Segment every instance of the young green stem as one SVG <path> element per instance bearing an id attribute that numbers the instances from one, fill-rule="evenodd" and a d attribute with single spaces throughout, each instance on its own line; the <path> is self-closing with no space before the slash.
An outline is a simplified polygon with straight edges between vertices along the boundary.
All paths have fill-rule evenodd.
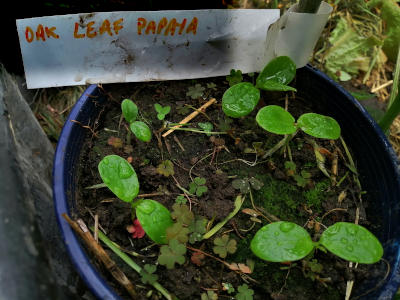
<path id="1" fill-rule="evenodd" d="M 114 243 L 106 237 L 103 233 L 99 231 L 99 239 L 105 244 L 118 256 L 127 264 L 134 270 L 138 273 L 140 273 L 142 269 L 141 267 L 134 262 L 131 258 L 116 247 Z M 169 300 L 173 300 L 174 298 L 166 289 L 157 282 L 154 282 L 152 285 L 155 289 L 159 291 L 165 298 Z M 93 227 L 89 227 L 92 231 L 93 231 Z"/>
<path id="2" fill-rule="evenodd" d="M 388 133 L 391 125 L 394 120 L 400 112 L 400 93 L 398 93 L 393 102 L 388 109 L 381 120 L 379 121 L 379 125 L 383 131 L 383 132 Z"/>
<path id="3" fill-rule="evenodd" d="M 311 13 L 313 14 L 317 12 L 319 8 L 322 1 L 323 0 L 300 0 L 298 6 L 297 12 L 302 13 Z"/>
<path id="4" fill-rule="evenodd" d="M 263 159 L 264 159 L 272 155 L 278 150 L 282 147 L 286 145 L 297 133 L 299 131 L 297 131 L 292 134 L 285 135 L 285 137 L 276 144 L 276 145 L 266 152 L 262 158 Z"/>

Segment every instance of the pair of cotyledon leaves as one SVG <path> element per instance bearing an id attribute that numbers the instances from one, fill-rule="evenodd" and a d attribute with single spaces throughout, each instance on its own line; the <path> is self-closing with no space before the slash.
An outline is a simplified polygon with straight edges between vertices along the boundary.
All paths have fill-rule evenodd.
<path id="1" fill-rule="evenodd" d="M 224 93 L 222 101 L 222 109 L 227 116 L 237 118 L 248 115 L 257 105 L 260 98 L 260 89 L 271 91 L 295 91 L 295 89 L 287 85 L 293 80 L 296 72 L 296 67 L 293 61 L 287 56 L 280 56 L 270 61 L 262 71 L 257 78 L 255 86 L 248 82 L 240 83 L 233 86 Z M 340 127 L 336 121 L 330 117 L 314 113 L 306 113 L 299 117 L 297 124 L 291 114 L 280 107 L 275 105 L 271 105 L 262 108 L 257 114 L 256 119 L 257 123 L 264 129 L 270 132 L 278 134 L 293 134 L 299 127 L 308 134 L 317 138 L 336 139 L 340 136 Z"/>
<path id="2" fill-rule="evenodd" d="M 138 139 L 145 142 L 149 142 L 151 139 L 151 131 L 147 125 L 147 124 L 141 121 L 136 121 L 138 114 L 138 108 L 136 104 L 130 99 L 126 99 L 122 101 L 121 106 L 122 113 L 127 122 L 130 124 L 130 128 L 131 130 Z"/>

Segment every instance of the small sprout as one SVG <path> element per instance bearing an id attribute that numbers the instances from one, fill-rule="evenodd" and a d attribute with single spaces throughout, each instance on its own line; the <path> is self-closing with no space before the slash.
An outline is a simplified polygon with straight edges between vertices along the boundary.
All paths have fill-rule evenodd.
<path id="1" fill-rule="evenodd" d="M 274 262 L 281 262 L 292 261 L 301 259 L 307 255 L 313 250 L 314 246 L 310 236 L 306 230 L 300 226 L 294 223 L 282 221 L 276 222 L 266 225 L 260 229 L 258 231 L 253 238 L 250 245 L 251 250 L 255 255 L 264 260 Z"/>
<path id="2" fill-rule="evenodd" d="M 207 221 L 205 218 L 200 218 L 202 219 L 198 219 L 191 223 L 191 224 L 188 228 L 191 233 L 189 237 L 189 243 L 194 244 L 194 243 L 202 240 L 203 238 L 204 233 L 206 233 L 206 229 Z"/>
<path id="3" fill-rule="evenodd" d="M 158 173 L 165 176 L 166 177 L 176 174 L 174 172 L 174 167 L 173 163 L 169 160 L 164 160 L 158 165 L 157 170 Z"/>
<path id="4" fill-rule="evenodd" d="M 182 106 L 177 106 L 176 110 L 178 114 L 182 115 L 186 115 L 190 112 L 190 108 L 186 105 L 180 105 Z"/>
<path id="5" fill-rule="evenodd" d="M 136 104 L 131 100 L 130 99 L 126 99 L 122 101 L 121 106 L 121 110 L 123 115 L 125 119 L 128 123 L 131 123 L 135 121 L 138 115 L 138 108 Z"/>
<path id="6" fill-rule="evenodd" d="M 249 288 L 247 284 L 242 284 L 244 285 L 241 285 L 237 288 L 238 292 L 235 297 L 235 299 L 240 300 L 253 300 L 254 291 L 253 290 Z"/>
<path id="7" fill-rule="evenodd" d="M 133 221 L 133 225 L 128 225 L 126 228 L 129 233 L 131 233 L 133 238 L 137 238 L 139 239 L 144 237 L 145 233 L 145 232 L 138 219 L 136 219 Z"/>
<path id="8" fill-rule="evenodd" d="M 325 229 L 321 237 L 319 243 L 331 252 L 340 257 L 349 261 L 367 264 L 371 264 L 379 261 L 383 254 L 383 249 L 381 244 L 377 238 L 372 233 L 362 226 L 351 223 L 339 222 Z"/>
<path id="9" fill-rule="evenodd" d="M 253 177 L 249 177 L 251 178 L 236 179 L 232 181 L 232 184 L 233 188 L 238 189 L 239 189 L 242 194 L 245 194 L 250 192 L 250 188 L 252 188 L 255 190 L 260 190 L 263 185 L 263 183 L 257 179 Z"/>
<path id="10" fill-rule="evenodd" d="M 209 291 L 211 290 L 207 291 L 207 293 L 202 293 L 201 296 L 201 300 L 216 300 L 218 299 L 218 295 L 213 291 Z"/>
<path id="11" fill-rule="evenodd" d="M 170 106 L 166 106 L 164 107 L 157 103 L 155 104 L 154 105 L 155 109 L 157 113 L 157 118 L 160 120 L 164 120 L 165 116 L 170 112 L 171 108 Z"/>
<path id="12" fill-rule="evenodd" d="M 186 204 L 187 202 L 187 201 L 186 197 L 182 195 L 178 195 L 175 200 L 175 203 L 180 204 Z"/>
<path id="13" fill-rule="evenodd" d="M 197 98 L 202 97 L 205 90 L 206 89 L 199 84 L 194 84 L 196 85 L 188 88 L 188 93 L 187 91 L 186 96 L 191 97 L 193 99 L 199 99 Z"/>
<path id="14" fill-rule="evenodd" d="M 198 125 L 200 128 L 204 130 L 204 132 L 208 132 L 207 135 L 208 136 L 212 135 L 210 133 L 213 129 L 213 124 L 209 122 L 203 122 L 205 123 L 199 122 Z"/>
<path id="15" fill-rule="evenodd" d="M 142 268 L 140 272 L 141 280 L 144 284 L 153 284 L 157 281 L 158 277 L 158 275 L 154 274 L 152 274 L 156 271 L 157 267 L 156 265 L 145 264 L 143 268 Z"/>
<path id="16" fill-rule="evenodd" d="M 167 236 L 166 231 L 173 223 L 169 210 L 164 206 L 158 202 L 153 200 L 147 199 L 143 199 L 145 200 L 140 200 L 134 203 L 133 206 L 136 210 L 136 216 L 144 230 L 151 240 L 159 244 L 167 244 Z"/>
<path id="17" fill-rule="evenodd" d="M 215 83 L 211 82 L 212 83 L 207 83 L 207 87 L 208 89 L 217 90 L 216 86 L 217 88 L 217 85 Z"/>
<path id="18" fill-rule="evenodd" d="M 197 194 L 195 195 L 199 197 L 201 196 L 209 190 L 205 184 L 206 183 L 206 179 L 202 177 L 195 177 L 193 183 L 192 181 L 189 185 L 189 192 L 192 194 Z"/>
<path id="19" fill-rule="evenodd" d="M 292 161 L 285 161 L 284 166 L 287 171 L 287 175 L 290 176 L 294 176 L 296 173 L 296 164 Z"/>
<path id="20" fill-rule="evenodd" d="M 251 186 L 254 190 L 260 190 L 263 186 L 264 185 L 263 182 L 253 177 L 251 177 L 248 179 Z"/>
<path id="21" fill-rule="evenodd" d="M 230 71 L 230 75 L 227 75 L 226 78 L 227 82 L 228 80 L 229 86 L 232 86 L 239 83 L 243 81 L 243 78 L 241 70 L 237 70 L 231 69 Z"/>
<path id="22" fill-rule="evenodd" d="M 292 81 L 295 76 L 296 72 L 296 66 L 294 62 L 287 56 L 280 56 L 270 61 L 264 68 L 258 76 L 256 80 L 256 87 L 264 90 L 275 91 L 296 91 L 296 89 L 291 87 L 287 85 Z"/>
<path id="23" fill-rule="evenodd" d="M 167 269 L 173 269 L 175 265 L 175 263 L 182 265 L 185 261 L 185 259 L 184 255 L 186 252 L 186 247 L 175 239 L 174 239 L 170 241 L 168 245 L 163 245 L 160 250 L 160 254 L 158 258 L 158 263 L 167 267 Z"/>
<path id="24" fill-rule="evenodd" d="M 123 144 L 122 139 L 117 137 L 112 136 L 108 138 L 107 143 L 107 144 L 112 146 L 113 147 L 118 149 L 123 147 Z"/>
<path id="25" fill-rule="evenodd" d="M 226 257 L 228 253 L 232 254 L 236 252 L 237 246 L 236 247 L 237 243 L 235 239 L 229 239 L 229 235 L 226 234 L 221 237 L 218 237 L 214 239 L 214 244 L 213 251 L 214 253 L 219 255 L 222 259 Z"/>
<path id="26" fill-rule="evenodd" d="M 189 207 L 185 204 L 180 204 L 176 203 L 172 206 L 173 210 L 171 214 L 171 215 L 174 220 L 176 220 L 176 222 L 181 223 L 185 225 L 189 225 L 193 222 L 194 218 L 194 216 L 193 212 L 189 210 Z"/>
<path id="27" fill-rule="evenodd" d="M 234 291 L 235 293 L 235 290 L 232 284 L 230 283 L 222 283 L 222 289 L 228 293 L 229 294 L 233 293 Z"/>
<path id="28" fill-rule="evenodd" d="M 226 90 L 222 98 L 222 107 L 223 111 L 226 115 L 230 117 L 237 118 L 245 116 L 251 113 L 258 103 L 260 96 L 260 91 L 249 82 L 243 82 L 235 85 Z"/>
<path id="29" fill-rule="evenodd" d="M 174 223 L 174 224 L 166 229 L 166 232 L 167 240 L 171 241 L 172 240 L 177 240 L 181 243 L 183 244 L 187 243 L 189 239 L 188 235 L 189 233 L 189 229 L 185 227 L 184 227 L 182 223 Z"/>
<path id="30" fill-rule="evenodd" d="M 112 192 L 120 199 L 126 202 L 131 202 L 138 195 L 139 189 L 139 184 L 137 176 L 135 171 L 131 165 L 123 158 L 119 156 L 115 155 L 108 155 L 101 160 L 98 166 L 99 173 L 103 181 Z"/>
<path id="31" fill-rule="evenodd" d="M 191 257 L 191 259 L 192 263 L 193 263 L 198 266 L 201 266 L 203 263 L 204 258 L 205 260 L 205 255 L 202 253 L 198 251 L 194 251 Z"/>
<path id="32" fill-rule="evenodd" d="M 151 139 L 151 131 L 147 124 L 141 121 L 135 121 L 130 124 L 130 128 L 131 130 L 138 139 L 144 142 L 149 142 Z"/>
<path id="33" fill-rule="evenodd" d="M 293 177 L 295 180 L 298 186 L 303 187 L 304 187 L 310 182 L 311 174 L 308 172 L 304 170 L 302 170 L 299 176 L 299 174 L 294 175 Z"/>

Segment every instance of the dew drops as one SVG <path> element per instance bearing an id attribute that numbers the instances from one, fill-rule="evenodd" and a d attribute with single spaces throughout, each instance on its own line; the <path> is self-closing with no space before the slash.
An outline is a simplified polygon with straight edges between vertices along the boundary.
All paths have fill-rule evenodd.
<path id="1" fill-rule="evenodd" d="M 138 207 L 139 210 L 146 214 L 150 214 L 154 211 L 155 207 L 155 205 L 150 201 L 143 201 Z"/>
<path id="2" fill-rule="evenodd" d="M 344 244 L 347 244 L 348 243 L 348 239 L 347 239 L 343 237 L 339 240 Z"/>
<path id="3" fill-rule="evenodd" d="M 276 236 L 279 236 L 280 235 L 279 231 L 278 231 L 274 232 L 275 237 Z"/>
<path id="4" fill-rule="evenodd" d="M 279 228 L 281 231 L 286 233 L 287 232 L 291 231 L 295 226 L 295 224 L 287 222 L 282 222 L 279 227 Z"/>
<path id="5" fill-rule="evenodd" d="M 107 157 L 106 156 L 103 160 L 103 162 L 105 165 L 109 165 L 109 158 Z"/>
<path id="6" fill-rule="evenodd" d="M 133 171 L 131 167 L 127 164 L 129 163 L 121 162 L 120 161 L 119 168 L 119 172 L 118 174 L 121 179 L 126 179 L 133 175 Z"/>
<path id="7" fill-rule="evenodd" d="M 346 245 L 346 250 L 350 252 L 353 252 L 354 248 L 350 245 L 348 245 L 347 247 Z"/>

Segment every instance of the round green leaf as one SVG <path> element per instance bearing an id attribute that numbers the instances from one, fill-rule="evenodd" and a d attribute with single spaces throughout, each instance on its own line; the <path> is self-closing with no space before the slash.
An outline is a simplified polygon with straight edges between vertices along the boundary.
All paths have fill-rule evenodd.
<path id="1" fill-rule="evenodd" d="M 260 91 L 256 88 L 249 82 L 243 82 L 235 85 L 226 90 L 222 98 L 222 107 L 223 111 L 227 116 L 237 118 L 248 115 L 250 113 L 251 113 L 257 104 L 260 98 Z"/>
<path id="2" fill-rule="evenodd" d="M 296 131 L 295 120 L 291 114 L 283 109 L 282 107 L 274 105 L 269 105 L 271 106 L 266 106 L 259 110 L 257 114 L 256 119 L 257 123 L 264 129 L 270 132 L 277 134 L 291 134 Z"/>
<path id="3" fill-rule="evenodd" d="M 119 156 L 115 155 L 108 155 L 101 160 L 98 166 L 99 173 L 103 181 L 112 192 L 120 199 L 127 202 L 131 202 L 138 194 L 139 190 L 139 184 L 137 176 L 135 171 L 131 165 L 123 158 Z"/>
<path id="4" fill-rule="evenodd" d="M 121 109 L 124 117 L 128 123 L 131 123 L 135 121 L 137 117 L 138 113 L 138 108 L 134 102 L 129 99 L 126 99 L 122 101 L 121 105 Z"/>
<path id="5" fill-rule="evenodd" d="M 151 131 L 147 125 L 143 122 L 139 121 L 136 121 L 130 124 L 130 126 L 131 131 L 132 131 L 138 139 L 145 142 L 149 142 L 151 139 Z"/>
<path id="6" fill-rule="evenodd" d="M 331 252 L 344 259 L 349 261 L 367 264 L 371 264 L 379 261 L 383 254 L 383 249 L 381 244 L 377 238 L 372 233 L 362 226 L 351 223 L 342 222 L 338 222 L 326 229 L 322 235 L 319 242 L 322 245 Z"/>
<path id="7" fill-rule="evenodd" d="M 256 83 L 256 87 L 266 90 L 275 91 L 285 91 L 292 90 L 297 91 L 293 88 L 286 85 L 291 82 L 295 76 L 296 72 L 296 66 L 294 62 L 287 56 L 281 56 L 272 60 L 266 65 L 257 78 Z"/>
<path id="8" fill-rule="evenodd" d="M 272 262 L 281 262 L 292 261 L 301 259 L 307 255 L 313 250 L 314 246 L 310 236 L 306 230 L 300 226 L 294 223 L 282 221 L 276 222 L 264 226 L 256 233 L 251 242 L 250 247 L 253 253 L 261 259 Z"/>
<path id="9" fill-rule="evenodd" d="M 298 126 L 306 133 L 312 136 L 319 138 L 332 139 L 336 139 L 340 137 L 341 130 L 339 125 L 336 120 L 330 117 L 314 113 L 307 113 L 300 116 L 297 122 Z"/>
<path id="10" fill-rule="evenodd" d="M 166 237 L 166 229 L 174 224 L 170 213 L 168 209 L 164 206 L 158 202 L 150 199 L 146 199 L 144 200 L 139 200 L 137 205 L 133 205 L 136 209 L 136 215 L 143 229 L 150 238 L 155 242 L 159 244 L 168 244 Z"/>

